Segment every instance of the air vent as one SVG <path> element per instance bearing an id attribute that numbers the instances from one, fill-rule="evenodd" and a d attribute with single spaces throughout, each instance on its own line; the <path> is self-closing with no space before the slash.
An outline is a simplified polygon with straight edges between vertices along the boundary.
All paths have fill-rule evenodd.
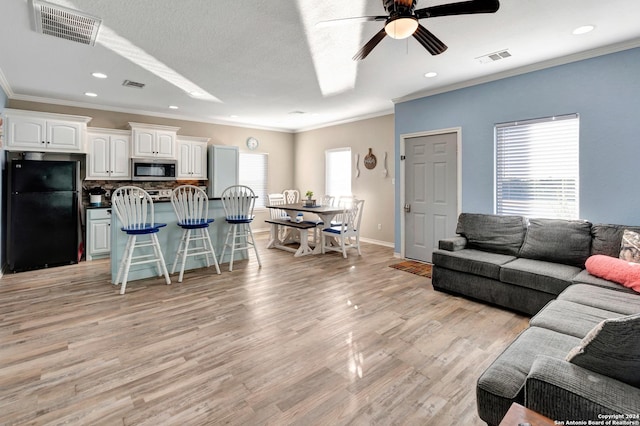
<path id="1" fill-rule="evenodd" d="M 129 87 L 142 89 L 145 85 L 144 83 L 141 83 L 129 80 L 124 80 L 123 85 L 124 86 Z"/>
<path id="2" fill-rule="evenodd" d="M 40 33 L 76 42 L 92 46 L 94 46 L 101 22 L 99 18 L 57 5 L 52 4 L 41 0 L 33 0 L 35 27 L 36 31 Z"/>
<path id="3" fill-rule="evenodd" d="M 510 57 L 512 56 L 508 50 L 503 50 L 496 52 L 492 53 L 476 58 L 480 63 L 486 63 L 493 62 Z"/>

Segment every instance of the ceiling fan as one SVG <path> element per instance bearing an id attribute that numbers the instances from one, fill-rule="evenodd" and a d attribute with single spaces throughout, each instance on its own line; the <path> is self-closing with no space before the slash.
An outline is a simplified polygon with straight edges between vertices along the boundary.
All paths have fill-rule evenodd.
<path id="1" fill-rule="evenodd" d="M 442 54 L 447 48 L 445 44 L 418 22 L 419 19 L 447 16 L 486 13 L 495 13 L 499 8 L 499 0 L 473 0 L 428 7 L 415 10 L 417 0 L 382 0 L 388 16 L 366 16 L 325 21 L 321 24 L 328 24 L 348 22 L 377 21 L 385 21 L 384 27 L 376 34 L 353 56 L 353 60 L 363 60 L 375 48 L 386 35 L 396 39 L 404 39 L 412 36 L 432 55 Z"/>

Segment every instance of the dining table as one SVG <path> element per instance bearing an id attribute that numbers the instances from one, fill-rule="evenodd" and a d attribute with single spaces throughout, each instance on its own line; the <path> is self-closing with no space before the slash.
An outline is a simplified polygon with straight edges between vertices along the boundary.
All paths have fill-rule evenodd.
<path id="1" fill-rule="evenodd" d="M 335 216 L 344 212 L 344 207 L 340 207 L 328 205 L 307 205 L 304 203 L 292 203 L 268 206 L 265 207 L 272 209 L 279 209 L 285 211 L 290 219 L 295 222 L 299 212 L 306 213 L 312 213 L 318 216 L 319 220 L 317 223 L 318 226 L 325 224 L 331 224 Z M 322 251 L 322 245 L 317 243 L 313 249 L 310 248 L 307 241 L 302 241 L 302 237 L 300 242 L 301 246 L 296 252 L 297 256 L 309 254 L 320 254 Z M 272 234 L 271 240 L 267 246 L 269 248 L 281 246 L 280 242 L 277 239 L 277 232 Z"/>

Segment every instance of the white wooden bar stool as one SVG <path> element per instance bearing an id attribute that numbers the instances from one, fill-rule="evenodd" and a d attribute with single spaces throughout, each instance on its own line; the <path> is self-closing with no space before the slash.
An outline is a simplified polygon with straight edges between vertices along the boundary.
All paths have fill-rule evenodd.
<path id="1" fill-rule="evenodd" d="M 167 225 L 163 223 L 154 223 L 154 208 L 152 198 L 144 189 L 133 186 L 123 186 L 114 191 L 112 197 L 112 207 L 123 226 L 121 230 L 126 233 L 128 237 L 123 256 L 118 269 L 115 285 L 121 282 L 120 295 L 125 293 L 129 271 L 132 265 L 155 263 L 158 270 L 158 276 L 164 275 L 167 285 L 171 283 L 157 235 L 160 228 Z M 153 253 L 143 250 L 143 254 L 134 256 L 134 251 L 146 247 L 151 247 Z M 141 239 L 142 236 L 148 236 L 148 239 Z"/>
<path id="2" fill-rule="evenodd" d="M 231 256 L 229 266 L 229 271 L 233 270 L 234 255 L 236 250 L 247 250 L 247 256 L 249 247 L 253 247 L 259 266 L 261 268 L 261 263 L 258 251 L 253 236 L 250 225 L 254 218 L 253 212 L 255 203 L 256 196 L 251 188 L 241 185 L 236 185 L 228 187 L 224 190 L 221 197 L 227 222 L 230 226 L 227 233 L 221 257 L 223 262 L 227 247 L 231 248 Z"/>
<path id="3" fill-rule="evenodd" d="M 182 185 L 173 190 L 171 196 L 171 202 L 178 220 L 178 224 L 183 230 L 177 253 L 172 266 L 171 273 L 175 272 L 178 261 L 181 257 L 181 265 L 178 282 L 182 282 L 187 258 L 191 256 L 205 256 L 207 267 L 211 266 L 209 255 L 210 255 L 215 266 L 218 275 L 221 273 L 209 233 L 209 224 L 215 220 L 208 218 L 208 197 L 205 191 L 193 185 Z M 192 243 L 196 243 L 193 247 L 189 248 Z"/>

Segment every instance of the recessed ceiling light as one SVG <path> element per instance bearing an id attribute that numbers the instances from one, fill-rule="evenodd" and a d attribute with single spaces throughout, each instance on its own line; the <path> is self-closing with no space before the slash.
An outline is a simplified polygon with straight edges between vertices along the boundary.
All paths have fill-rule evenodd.
<path id="1" fill-rule="evenodd" d="M 196 91 L 191 91 L 190 93 L 189 91 L 189 95 L 193 96 L 194 97 L 203 97 L 204 95 L 203 93 Z"/>
<path id="2" fill-rule="evenodd" d="M 99 72 L 95 72 L 91 74 L 96 78 L 105 79 L 107 78 L 107 75 L 103 73 Z"/>
<path id="3" fill-rule="evenodd" d="M 96 93 L 90 92 L 85 92 L 85 95 L 91 97 L 97 97 L 98 95 Z"/>
<path id="4" fill-rule="evenodd" d="M 595 29 L 595 26 L 591 25 L 586 25 L 577 28 L 572 31 L 572 34 L 575 35 L 579 35 L 588 33 Z"/>
<path id="5" fill-rule="evenodd" d="M 424 74 L 424 77 L 428 78 L 432 78 L 437 76 L 438 74 L 435 72 L 428 72 Z"/>
<path id="6" fill-rule="evenodd" d="M 231 117 L 229 118 L 238 118 L 239 116 L 234 114 L 229 116 Z"/>
<path id="7" fill-rule="evenodd" d="M 169 105 L 169 108 L 172 109 L 179 109 L 179 107 L 174 105 Z"/>

